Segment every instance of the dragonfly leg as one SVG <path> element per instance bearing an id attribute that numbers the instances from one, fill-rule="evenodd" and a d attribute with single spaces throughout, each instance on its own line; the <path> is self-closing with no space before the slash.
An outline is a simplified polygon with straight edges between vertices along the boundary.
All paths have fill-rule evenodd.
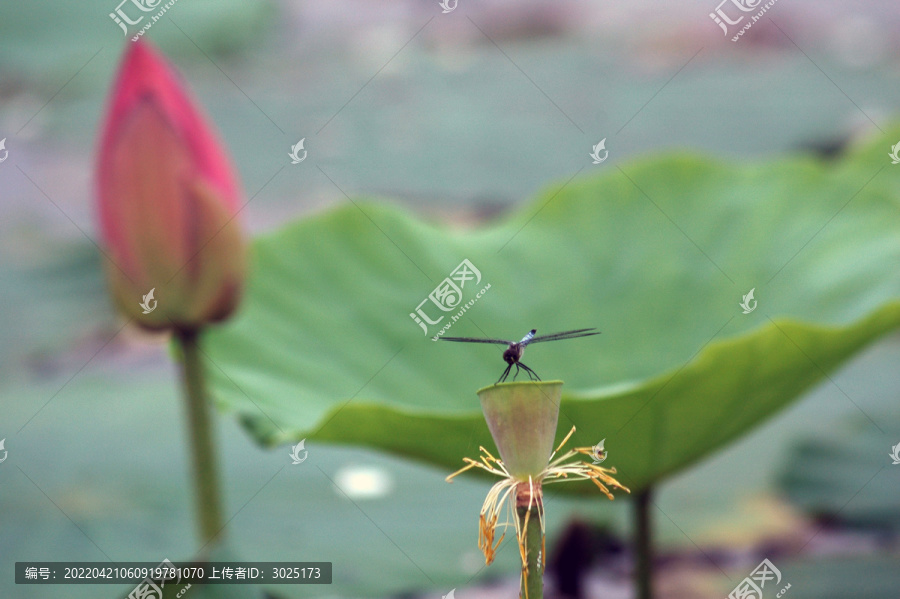
<path id="1" fill-rule="evenodd" d="M 521 362 L 516 365 L 520 366 L 528 373 L 530 380 L 535 380 L 541 381 L 540 377 L 531 368 Z"/>
<path id="2" fill-rule="evenodd" d="M 501 376 L 498 380 L 497 383 L 505 382 L 512 366 L 512 364 L 509 364 Z"/>

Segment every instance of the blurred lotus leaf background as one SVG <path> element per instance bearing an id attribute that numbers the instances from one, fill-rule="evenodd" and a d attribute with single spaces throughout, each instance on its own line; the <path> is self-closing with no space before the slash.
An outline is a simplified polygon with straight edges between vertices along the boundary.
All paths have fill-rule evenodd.
<path id="1" fill-rule="evenodd" d="M 621 481 L 636 491 L 652 486 L 658 597 L 724 598 L 765 557 L 779 567 L 789 598 L 896 597 L 900 467 L 890 455 L 899 442 L 900 278 L 900 166 L 889 156 L 900 139 L 899 9 L 891 2 L 780 0 L 735 43 L 710 17 L 717 3 L 466 2 L 445 15 L 437 1 L 332 2 L 178 0 L 145 34 L 178 69 L 222 136 L 240 174 L 248 203 L 240 215 L 254 236 L 247 299 L 235 319 L 204 336 L 229 529 L 227 554 L 241 560 L 333 561 L 334 584 L 266 586 L 270 597 L 459 597 L 514 596 L 519 556 L 507 541 L 487 569 L 476 546 L 478 511 L 491 480 L 474 475 L 443 481 L 482 445 L 493 448 L 474 393 L 502 373 L 501 346 L 432 342 L 442 323 L 421 328 L 410 315 L 466 259 L 481 277 L 466 283 L 462 300 L 491 285 L 445 334 L 518 338 L 527 333 L 597 326 L 603 335 L 529 347 L 524 361 L 544 378 L 565 380 L 558 438 L 576 424 L 575 446 L 604 442 Z M 106 96 L 127 38 L 111 17 L 118 2 L 49 0 L 0 6 L 0 136 L 8 153 L 0 165 L 0 433 L 8 457 L 0 466 L 0 598 L 124 597 L 127 585 L 15 585 L 15 561 L 154 561 L 188 559 L 196 553 L 183 407 L 169 339 L 124 326 L 107 299 L 93 203 L 93 159 Z M 572 527 L 589 531 L 591 565 L 582 572 L 589 597 L 631 597 L 630 498 L 609 501 L 588 485 L 551 486 L 547 498 L 548 597 Z M 308 457 L 293 465 L 290 447 L 303 439 Z M 234 597 L 264 597 L 262 589 L 228 587 Z M 296 165 L 288 154 L 302 138 L 308 156 Z M 602 139 L 609 154 L 598 164 L 589 154 Z"/>

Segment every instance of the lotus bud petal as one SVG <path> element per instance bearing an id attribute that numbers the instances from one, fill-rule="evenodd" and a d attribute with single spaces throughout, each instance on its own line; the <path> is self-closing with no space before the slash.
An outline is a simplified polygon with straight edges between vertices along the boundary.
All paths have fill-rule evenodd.
<path id="1" fill-rule="evenodd" d="M 115 303 L 122 312 L 147 328 L 194 328 L 229 317 L 239 303 L 246 271 L 246 244 L 236 216 L 240 208 L 239 186 L 225 151 L 165 60 L 141 40 L 128 49 L 111 94 L 111 100 L 101 139 L 97 167 L 97 201 L 101 232 L 110 260 L 106 270 Z M 142 298 L 153 288 L 156 307 L 149 312 L 140 305 Z"/>
<path id="2" fill-rule="evenodd" d="M 527 481 L 529 476 L 537 480 L 548 465 L 556 433 L 563 381 L 541 381 L 537 382 L 501 383 L 480 389 L 478 393 L 485 418 L 504 465 L 511 476 L 519 480 Z"/>

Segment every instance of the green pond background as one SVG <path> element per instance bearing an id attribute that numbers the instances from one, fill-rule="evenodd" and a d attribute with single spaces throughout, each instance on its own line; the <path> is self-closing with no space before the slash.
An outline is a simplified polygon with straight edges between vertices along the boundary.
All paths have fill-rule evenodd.
<path id="1" fill-rule="evenodd" d="M 887 3 L 779 3 L 757 34 L 732 45 L 707 17 L 713 3 L 677 2 L 662 10 L 643 2 L 622 9 L 566 1 L 551 11 L 537 3 L 488 5 L 474 2 L 444 16 L 434 2 L 406 2 L 384 7 L 362 1 L 317 8 L 302 2 L 180 0 L 147 34 L 176 64 L 222 134 L 251 201 L 243 215 L 253 234 L 265 234 L 358 197 L 381 198 L 404 213 L 459 227 L 474 227 L 527 205 L 550 186 L 653 156 L 688 150 L 737 167 L 815 151 L 825 152 L 896 129 L 900 92 L 896 55 L 900 10 Z M 153 561 L 185 559 L 195 550 L 184 424 L 177 377 L 164 339 L 121 328 L 105 294 L 92 210 L 91 175 L 97 123 L 124 40 L 108 16 L 116 3 L 48 1 L 0 6 L 0 131 L 10 155 L 0 168 L 0 432 L 10 456 L 0 469 L 0 598 L 115 597 L 128 591 L 117 586 L 16 586 L 14 561 Z M 841 527 L 813 551 L 775 561 L 792 584 L 790 597 L 890 597 L 900 585 L 895 566 L 900 508 L 900 466 L 865 483 L 899 441 L 900 337 L 889 333 L 770 421 L 664 483 L 657 491 L 655 521 L 660 551 L 670 555 L 747 555 L 757 543 L 796 542 L 817 532 L 806 506 L 840 513 Z M 379 597 L 408 593 L 440 597 L 454 587 L 462 599 L 470 584 L 515 573 L 517 554 L 507 543 L 494 566 L 484 570 L 476 547 L 477 515 L 489 484 L 483 478 L 443 482 L 448 470 L 355 446 L 307 442 L 308 461 L 293 467 L 287 443 L 263 449 L 234 418 L 221 413 L 217 426 L 232 550 L 244 559 L 333 561 L 334 585 L 269 589 L 279 597 Z M 626 498 L 551 496 L 547 502 L 549 545 L 572 515 L 603 522 L 625 537 L 630 531 Z M 709 596 L 724 596 L 760 560 L 751 557 L 695 574 Z M 387 482 L 380 495 L 348 501 L 331 482 L 354 470 Z M 592 166 L 586 153 L 603 137 L 611 155 L 607 164 Z M 302 137 L 312 159 L 291 166 L 286 152 Z M 351 344 L 356 328 L 349 321 L 344 333 Z M 654 269 L 635 263 L 635 272 L 650 275 Z M 893 542 L 873 549 L 873 536 Z M 864 412 L 885 431 L 873 430 Z"/>

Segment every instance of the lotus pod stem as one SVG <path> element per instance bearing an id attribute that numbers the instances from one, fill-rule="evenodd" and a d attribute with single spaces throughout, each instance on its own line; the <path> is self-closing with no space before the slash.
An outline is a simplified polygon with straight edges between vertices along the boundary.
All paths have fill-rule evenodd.
<path id="1" fill-rule="evenodd" d="M 522 577 L 520 595 L 521 599 L 543 599 L 543 575 L 546 561 L 545 548 L 545 539 L 541 524 L 541 516 L 543 509 L 542 487 L 539 481 L 531 485 L 526 482 L 520 482 L 516 489 L 516 511 L 519 529 L 524 530 L 524 542 L 520 548 L 522 561 Z"/>

